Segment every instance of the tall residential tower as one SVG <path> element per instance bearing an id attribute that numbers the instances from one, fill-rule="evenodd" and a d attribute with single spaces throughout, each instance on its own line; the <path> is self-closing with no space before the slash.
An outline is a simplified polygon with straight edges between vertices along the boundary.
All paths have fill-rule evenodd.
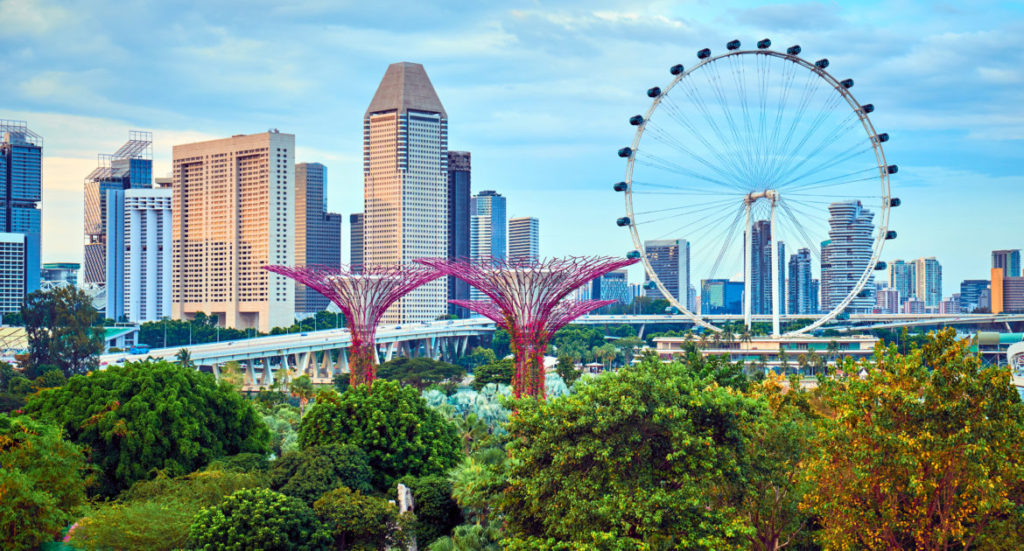
<path id="1" fill-rule="evenodd" d="M 835 308 L 848 296 L 867 269 L 872 257 L 872 248 L 874 244 L 874 234 L 873 213 L 863 207 L 860 201 L 844 201 L 831 203 L 828 208 L 830 215 L 829 241 L 821 249 L 822 276 L 821 283 L 821 311 L 828 312 Z M 869 275 L 862 291 L 844 308 L 847 313 L 872 313 L 875 306 L 873 276 Z"/>
<path id="2" fill-rule="evenodd" d="M 41 251 L 41 212 L 40 208 L 42 181 L 41 182 L 43 138 L 30 130 L 25 121 L 0 120 L 0 233 L 18 233 L 24 236 L 21 255 L 23 259 L 23 270 L 13 270 L 23 274 L 24 295 L 40 288 Z M 16 236 L 4 237 L 5 248 L 19 240 Z"/>
<path id="3" fill-rule="evenodd" d="M 510 259 L 521 259 L 535 262 L 539 261 L 539 219 L 532 217 L 517 217 L 509 219 L 508 226 L 508 255 Z"/>
<path id="4" fill-rule="evenodd" d="M 217 316 L 220 323 L 228 327 L 253 328 L 266 332 L 277 326 L 290 326 L 294 320 L 294 283 L 289 278 L 263 270 L 267 264 L 291 265 L 295 264 L 294 241 L 295 195 L 294 174 L 295 136 L 272 130 L 268 132 L 177 146 L 173 147 L 173 204 L 172 215 L 173 263 L 172 311 L 175 319 L 190 319 L 199 312 Z"/>
<path id="5" fill-rule="evenodd" d="M 364 116 L 364 262 L 370 265 L 406 264 L 423 257 L 444 258 L 448 254 L 447 115 L 422 65 L 403 61 L 389 66 Z M 385 323 L 433 320 L 447 312 L 447 279 L 441 278 L 417 288 L 394 304 L 383 319 Z"/>
<path id="6" fill-rule="evenodd" d="M 322 163 L 300 163 L 295 165 L 295 265 L 318 265 L 339 268 L 341 263 L 341 233 L 342 215 L 327 212 L 327 169 Z M 295 282 L 295 309 L 297 313 L 312 314 L 326 309 L 330 302 L 326 297 L 300 283 Z"/>

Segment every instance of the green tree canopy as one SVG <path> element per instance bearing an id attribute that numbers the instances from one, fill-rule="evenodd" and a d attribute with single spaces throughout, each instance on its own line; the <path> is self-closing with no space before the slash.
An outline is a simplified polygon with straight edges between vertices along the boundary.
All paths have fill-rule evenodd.
<path id="1" fill-rule="evenodd" d="M 479 391 L 486 385 L 492 383 L 510 385 L 514 374 L 514 359 L 508 358 L 491 364 L 481 365 L 474 370 L 474 376 L 472 384 L 473 388 Z"/>
<path id="2" fill-rule="evenodd" d="M 56 533 L 74 519 L 85 499 L 85 487 L 89 477 L 84 454 L 81 448 L 63 439 L 59 428 L 41 423 L 26 416 L 9 417 L 0 414 L 0 548 L 13 551 L 35 549 L 42 543 L 53 540 Z"/>
<path id="3" fill-rule="evenodd" d="M 384 363 L 379 366 L 377 374 L 378 378 L 400 382 L 422 390 L 434 384 L 438 384 L 448 381 L 458 382 L 465 374 L 465 369 L 462 367 L 424 357 L 418 358 L 399 358 Z"/>
<path id="4" fill-rule="evenodd" d="M 507 528 L 529 548 L 548 538 L 565 542 L 589 543 L 602 538 L 647 544 L 655 548 L 707 549 L 745 549 L 744 535 L 749 529 L 730 504 L 736 500 L 728 494 L 742 483 L 746 438 L 744 428 L 749 419 L 767 414 L 764 404 L 714 384 L 712 380 L 695 378 L 693 371 L 679 363 L 665 364 L 655 360 L 585 381 L 574 394 L 547 401 L 520 400 L 518 413 L 509 421 L 509 486 L 502 503 Z"/>
<path id="5" fill-rule="evenodd" d="M 392 486 L 397 479 L 407 475 L 422 476 L 434 474 L 443 475 L 461 459 L 460 441 L 454 426 L 426 403 L 415 388 L 403 386 L 396 382 L 377 379 L 371 389 L 363 385 L 350 389 L 344 393 L 322 392 L 318 395 L 317 402 L 302 420 L 299 436 L 301 448 L 337 443 L 353 445 L 365 451 L 374 473 L 373 486 L 382 491 Z"/>
<path id="6" fill-rule="evenodd" d="M 364 492 L 372 492 L 373 488 L 370 483 L 372 473 L 365 453 L 359 447 L 334 443 L 323 446 L 314 446 L 286 454 L 274 462 L 269 475 L 270 487 L 286 495 L 298 498 L 311 504 L 325 493 L 339 486 L 344 486 Z"/>
<path id="7" fill-rule="evenodd" d="M 66 377 L 87 372 L 97 367 L 97 355 L 104 349 L 103 328 L 97 324 L 101 318 L 87 293 L 73 286 L 63 286 L 47 291 L 35 291 L 29 294 L 21 311 L 29 343 L 29 358 L 26 373 L 30 378 L 40 375 L 35 371 L 40 366 L 50 364 L 58 366 L 64 373 Z"/>
<path id="8" fill-rule="evenodd" d="M 211 376 L 167 362 L 140 362 L 116 366 L 84 376 L 72 377 L 66 386 L 33 395 L 25 407 L 25 412 L 63 427 L 70 439 L 91 449 L 89 459 L 101 469 L 100 483 L 96 489 L 101 495 L 112 496 L 137 481 L 151 478 L 155 471 L 162 470 L 172 476 L 180 476 L 196 470 L 218 457 L 245 452 L 266 453 L 270 444 L 267 428 L 250 403 L 236 393 L 225 383 L 217 384 Z"/>
<path id="9" fill-rule="evenodd" d="M 821 454 L 806 467 L 817 483 L 805 503 L 819 514 L 823 527 L 821 542 L 830 549 L 963 549 L 970 548 L 1017 549 L 1024 547 L 1024 455 L 1024 410 L 1007 367 L 983 367 L 979 357 L 970 353 L 968 340 L 957 341 L 952 328 L 929 337 L 921 348 L 901 357 L 894 345 L 876 350 L 875 359 L 856 363 L 848 359 L 842 367 L 847 374 L 867 369 L 867 377 L 835 382 L 824 381 L 822 395 L 831 414 L 821 425 Z"/>
<path id="10" fill-rule="evenodd" d="M 314 510 L 334 540 L 336 548 L 369 551 L 388 548 L 388 543 L 398 543 L 394 540 L 405 539 L 391 532 L 398 523 L 398 512 L 395 505 L 381 498 L 365 495 L 361 492 L 342 486 L 327 493 L 314 504 Z"/>
<path id="11" fill-rule="evenodd" d="M 406 476 L 399 481 L 409 488 L 412 493 L 416 518 L 414 525 L 417 545 L 425 547 L 440 537 L 450 534 L 453 528 L 461 523 L 463 519 L 460 507 L 452 497 L 452 483 L 445 477 L 433 475 L 433 476 L 418 477 Z"/>
<path id="12" fill-rule="evenodd" d="M 308 505 L 297 499 L 263 488 L 242 489 L 228 496 L 219 505 L 203 509 L 196 515 L 190 528 L 188 541 L 192 549 L 215 550 L 246 549 L 311 551 L 323 549 L 330 538 Z"/>

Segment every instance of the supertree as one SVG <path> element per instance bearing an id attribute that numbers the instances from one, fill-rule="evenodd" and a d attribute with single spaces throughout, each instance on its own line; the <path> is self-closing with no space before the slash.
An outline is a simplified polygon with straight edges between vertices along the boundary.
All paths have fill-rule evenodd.
<path id="1" fill-rule="evenodd" d="M 349 267 L 307 266 L 290 266 L 270 265 L 263 269 L 289 277 L 317 291 L 337 305 L 346 319 L 351 336 L 349 359 L 350 383 L 353 387 L 362 384 L 370 386 L 375 378 L 377 364 L 375 338 L 376 327 L 386 311 L 394 302 L 414 289 L 443 275 L 437 271 L 426 267 L 413 265 L 375 266 L 359 266 L 358 273 Z"/>
<path id="2" fill-rule="evenodd" d="M 606 257 L 566 257 L 535 261 L 524 259 L 502 260 L 480 260 L 428 258 L 415 261 L 439 272 L 456 277 L 470 284 L 490 299 L 483 301 L 456 300 L 451 302 L 484 315 L 509 332 L 515 365 L 513 391 L 517 398 L 523 395 L 544 397 L 544 379 L 543 356 L 550 340 L 556 331 L 578 317 L 615 301 L 611 300 L 588 300 L 584 301 L 564 300 L 569 293 L 602 274 L 636 263 L 638 259 Z"/>

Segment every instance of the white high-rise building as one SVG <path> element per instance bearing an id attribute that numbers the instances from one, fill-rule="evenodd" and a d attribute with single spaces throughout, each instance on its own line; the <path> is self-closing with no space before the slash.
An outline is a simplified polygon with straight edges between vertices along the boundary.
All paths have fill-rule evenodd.
<path id="1" fill-rule="evenodd" d="M 27 260 L 27 239 L 24 233 L 0 233 L 0 314 L 20 311 L 21 307 L 26 295 Z"/>
<path id="2" fill-rule="evenodd" d="M 295 136 L 273 131 L 173 147 L 172 245 L 172 316 L 177 319 L 190 319 L 199 312 L 217 316 L 222 325 L 241 329 L 252 328 L 267 332 L 274 327 L 291 325 L 294 321 L 294 282 L 289 278 L 263 270 L 264 265 L 294 265 L 295 172 L 294 161 Z"/>
<path id="3" fill-rule="evenodd" d="M 822 268 L 821 291 L 821 311 L 828 312 L 838 306 L 850 293 L 867 268 L 872 256 L 872 249 L 874 242 L 873 213 L 863 207 L 860 201 L 843 201 L 829 204 L 830 220 L 829 240 L 823 243 L 821 257 Z M 872 313 L 875 303 L 873 276 L 869 276 L 862 290 L 847 306 L 845 311 L 849 313 Z"/>
<path id="4" fill-rule="evenodd" d="M 423 257 L 445 258 L 448 254 L 447 115 L 422 65 L 404 62 L 389 66 L 364 116 L 364 262 L 368 265 L 406 264 Z M 384 322 L 389 323 L 433 320 L 447 312 L 447 278 L 440 278 L 411 292 L 393 305 L 385 315 Z"/>
<path id="5" fill-rule="evenodd" d="M 510 259 L 523 259 L 535 262 L 539 260 L 539 219 L 532 217 L 517 217 L 509 219 L 508 226 L 508 254 Z"/>
<path id="6" fill-rule="evenodd" d="M 171 315 L 172 249 L 171 233 L 172 219 L 172 189 L 168 188 L 152 189 L 134 189 L 124 190 L 123 239 L 124 308 L 127 319 L 134 323 L 158 320 Z"/>

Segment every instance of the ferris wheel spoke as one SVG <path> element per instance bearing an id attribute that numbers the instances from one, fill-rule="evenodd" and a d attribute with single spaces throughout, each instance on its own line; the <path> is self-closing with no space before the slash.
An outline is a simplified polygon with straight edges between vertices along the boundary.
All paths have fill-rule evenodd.
<path id="1" fill-rule="evenodd" d="M 797 172 L 809 162 L 817 158 L 840 139 L 844 134 L 849 132 L 859 120 L 854 117 L 837 126 L 828 134 L 822 137 L 818 144 L 813 148 L 797 163 L 787 170 L 791 173 Z M 826 167 L 840 163 L 871 150 L 870 141 L 866 146 L 862 141 L 858 141 L 841 151 L 835 154 L 830 158 L 820 162 L 812 168 L 807 170 L 798 177 L 794 178 L 789 182 L 797 181 L 807 175 L 816 173 Z"/>
<path id="2" fill-rule="evenodd" d="M 813 73 L 808 73 L 795 110 L 787 131 L 783 133 L 784 139 L 779 142 L 772 156 L 773 163 L 769 176 L 770 180 L 776 178 L 789 162 L 793 153 L 790 145 L 798 127 L 814 95 L 815 90 L 814 86 L 816 77 Z"/>
<path id="3" fill-rule="evenodd" d="M 699 163 L 717 174 L 724 180 L 736 179 L 734 175 L 727 172 L 716 164 L 712 163 L 695 153 L 677 140 L 671 137 L 659 128 L 655 127 L 652 137 L 657 141 L 691 157 Z"/>
<path id="4" fill-rule="evenodd" d="M 640 182 L 633 180 L 631 187 L 631 193 L 635 195 L 704 195 L 721 196 L 723 192 L 714 190 L 705 190 L 704 186 L 698 187 L 654 183 L 650 182 Z M 646 191 L 646 187 L 669 190 L 674 191 Z"/>
<path id="5" fill-rule="evenodd" d="M 697 179 L 729 189 L 737 188 L 735 184 L 731 184 L 685 168 L 678 164 L 658 156 L 648 154 L 642 158 L 638 157 L 636 161 L 641 164 L 666 171 Z"/>
<path id="6" fill-rule="evenodd" d="M 838 152 L 833 157 L 820 161 L 818 164 L 804 170 L 796 176 L 785 182 L 778 185 L 779 189 L 785 189 L 786 186 L 792 185 L 804 179 L 820 174 L 830 167 L 838 166 L 845 162 L 853 159 L 870 151 L 872 147 L 858 143 L 843 151 Z M 808 157 L 793 167 L 793 172 L 799 170 L 810 158 Z"/>
<path id="7" fill-rule="evenodd" d="M 728 250 L 729 246 L 732 242 L 735 234 L 740 225 L 740 221 L 743 217 L 745 213 L 745 209 L 741 207 L 737 211 L 735 216 L 731 223 L 728 231 L 710 272 L 710 277 L 714 278 L 717 274 L 722 261 Z"/>
<path id="8" fill-rule="evenodd" d="M 730 103 L 722 86 L 722 77 L 718 62 L 709 64 L 714 75 L 712 79 L 715 87 L 715 92 L 719 100 L 719 106 L 728 123 L 729 129 L 733 136 L 734 143 L 737 144 L 739 151 L 739 156 L 746 162 L 742 165 L 748 181 L 753 181 L 753 176 L 751 169 L 753 163 L 751 159 L 751 153 L 749 145 L 749 138 L 745 140 L 745 136 L 741 131 L 733 116 L 732 111 L 729 107 Z"/>
<path id="9" fill-rule="evenodd" d="M 659 209 L 643 211 L 634 211 L 634 216 L 660 213 L 667 212 L 685 212 L 691 210 L 702 210 L 707 207 L 717 208 L 723 204 L 734 202 L 736 199 L 723 199 L 715 201 L 711 201 L 700 203 L 689 203 L 685 205 L 674 207 L 670 207 Z"/>
<path id="10" fill-rule="evenodd" d="M 806 230 L 793 213 L 785 199 L 780 202 L 783 213 L 795 227 L 798 232 L 804 239 L 808 248 L 816 260 L 820 263 L 821 260 L 819 247 L 815 246 L 813 241 Z"/>
<path id="11" fill-rule="evenodd" d="M 741 132 L 744 138 L 744 150 L 749 153 L 750 172 L 752 176 L 756 176 L 757 167 L 759 163 L 759 145 L 755 139 L 751 117 L 747 98 L 745 68 L 743 63 L 739 61 L 739 56 L 734 56 L 729 58 L 731 62 L 733 78 L 736 84 L 738 96 L 740 100 L 741 112 L 743 117 L 745 132 Z"/>
<path id="12" fill-rule="evenodd" d="M 825 107 L 813 118 L 809 127 L 803 134 L 800 140 L 791 149 L 784 163 L 779 168 L 790 171 L 794 161 L 801 153 L 808 141 L 821 129 L 823 124 L 829 115 L 835 111 L 839 104 L 839 100 L 835 97 L 828 99 Z M 805 157 L 799 164 L 803 164 L 809 157 Z"/>
<path id="13" fill-rule="evenodd" d="M 694 235 L 698 233 L 702 230 L 716 225 L 727 219 L 731 212 L 728 212 L 724 215 L 715 217 L 715 213 L 712 213 L 677 227 L 663 234 L 655 239 L 662 239 L 674 235 L 679 235 L 682 233 L 686 233 L 690 235 Z M 696 228 L 698 229 L 687 232 L 682 231 L 697 224 L 704 223 Z"/>
<path id="14" fill-rule="evenodd" d="M 722 205 L 720 204 L 712 204 L 709 206 L 705 206 L 693 209 L 689 211 L 683 212 L 674 211 L 674 209 L 665 209 L 673 212 L 673 214 L 656 218 L 643 220 L 635 220 L 634 225 L 644 225 L 676 219 L 680 218 L 681 214 L 691 215 L 714 211 L 720 209 Z M 648 211 L 645 213 L 634 213 L 634 217 L 640 214 L 647 214 L 661 212 L 666 212 L 664 211 Z M 727 202 L 731 202 L 734 200 L 730 200 Z M 679 207 L 684 209 L 687 207 Z"/>
<path id="15" fill-rule="evenodd" d="M 838 187 L 861 182 L 875 181 L 879 180 L 877 175 L 871 175 L 863 178 L 837 181 L 841 178 L 844 178 L 849 175 L 845 175 L 836 178 L 814 182 L 808 184 L 795 187 L 792 189 L 809 190 Z M 877 172 L 877 167 L 873 167 L 858 172 L 863 173 L 868 171 Z"/>
<path id="16" fill-rule="evenodd" d="M 688 130 L 691 136 L 695 137 L 718 162 L 717 164 L 712 164 L 717 172 L 727 173 L 726 179 L 731 179 L 737 182 L 742 182 L 743 178 L 740 170 L 736 163 L 732 162 L 714 147 L 703 132 L 694 127 L 692 122 L 676 108 L 674 102 L 670 100 L 664 103 L 669 117 Z"/>

